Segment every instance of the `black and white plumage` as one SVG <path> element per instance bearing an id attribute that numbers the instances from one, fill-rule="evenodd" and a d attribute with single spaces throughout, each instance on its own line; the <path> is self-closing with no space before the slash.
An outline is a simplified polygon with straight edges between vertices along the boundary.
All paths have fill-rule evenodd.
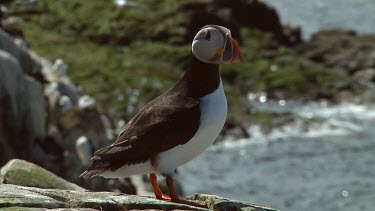
<path id="1" fill-rule="evenodd" d="M 196 157 L 212 144 L 222 129 L 227 115 L 227 103 L 219 71 L 219 65 L 222 61 L 230 63 L 236 63 L 241 60 L 241 53 L 237 44 L 231 36 L 230 31 L 224 27 L 213 25 L 202 27 L 195 37 L 192 44 L 192 57 L 187 70 L 181 79 L 169 90 L 144 106 L 134 118 L 130 120 L 115 142 L 111 145 L 98 150 L 92 158 L 93 164 L 80 176 L 89 177 L 98 175 L 110 178 L 123 178 L 135 174 L 147 173 L 164 175 L 171 179 L 175 169 Z M 159 199 L 156 188 L 153 183 L 155 194 Z"/>

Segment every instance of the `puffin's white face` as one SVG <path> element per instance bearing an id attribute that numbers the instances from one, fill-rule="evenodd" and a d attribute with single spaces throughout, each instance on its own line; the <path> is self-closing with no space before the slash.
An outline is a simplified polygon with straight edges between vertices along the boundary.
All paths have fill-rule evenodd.
<path id="1" fill-rule="evenodd" d="M 192 51 L 195 57 L 201 61 L 207 63 L 219 64 L 222 61 L 231 63 L 235 63 L 239 62 L 242 58 L 241 53 L 237 44 L 231 36 L 230 30 L 224 27 L 220 26 L 209 25 L 202 28 L 196 35 L 192 43 Z"/>
<path id="2" fill-rule="evenodd" d="M 225 38 L 224 36 L 219 30 L 212 27 L 208 27 L 200 30 L 196 35 L 193 41 L 192 46 L 192 51 L 195 57 L 202 61 L 202 62 L 209 63 L 219 63 L 221 62 L 221 58 L 220 54 L 217 54 L 219 50 L 219 52 L 223 52 L 224 50 L 225 42 Z M 214 58 L 217 57 L 220 56 L 220 58 Z"/>

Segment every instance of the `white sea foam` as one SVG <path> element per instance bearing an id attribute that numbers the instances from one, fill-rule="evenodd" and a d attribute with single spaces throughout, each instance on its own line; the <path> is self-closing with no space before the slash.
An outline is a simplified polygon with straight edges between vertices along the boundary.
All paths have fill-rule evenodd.
<path id="1" fill-rule="evenodd" d="M 375 119 L 375 106 L 371 105 L 360 105 L 349 103 L 345 103 L 337 105 L 328 105 L 325 101 L 303 104 L 296 102 L 287 102 L 280 105 L 279 101 L 268 101 L 265 103 L 261 103 L 254 96 L 249 99 L 252 105 L 258 110 L 263 112 L 284 113 L 290 113 L 296 116 L 296 120 L 266 132 L 258 125 L 254 125 L 247 129 L 251 137 L 247 139 L 234 139 L 233 137 L 229 137 L 221 143 L 211 148 L 213 150 L 224 148 L 239 148 L 253 144 L 266 144 L 274 141 L 283 140 L 294 137 L 317 138 L 327 136 L 346 136 L 358 134 L 364 129 L 363 125 L 363 120 L 371 120 Z M 301 119 L 311 119 L 311 121 L 305 121 Z"/>
<path id="2" fill-rule="evenodd" d="M 375 162 L 374 158 L 375 148 L 375 133 L 374 129 L 375 121 L 375 112 L 374 105 L 359 105 L 348 103 L 337 105 L 329 105 L 325 102 L 305 104 L 287 101 L 284 106 L 270 100 L 261 104 L 259 100 L 260 95 L 253 95 L 251 103 L 258 102 L 257 110 L 292 114 L 291 115 L 296 117 L 294 121 L 290 121 L 289 114 L 287 123 L 266 132 L 257 124 L 247 128 L 252 138 L 236 140 L 228 136 L 228 140 L 212 147 L 198 158 L 179 169 L 184 182 L 184 192 L 189 195 L 198 192 L 208 192 L 230 198 L 245 200 L 249 199 L 284 210 L 358 210 L 358 206 L 363 210 L 373 210 L 375 193 L 373 178 L 375 171 L 371 164 Z M 313 206 L 319 203 L 319 207 Z"/>

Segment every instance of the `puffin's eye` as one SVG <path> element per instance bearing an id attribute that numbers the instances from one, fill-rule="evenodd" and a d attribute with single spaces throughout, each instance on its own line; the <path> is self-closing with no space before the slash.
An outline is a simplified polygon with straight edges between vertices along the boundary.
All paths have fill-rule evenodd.
<path id="1" fill-rule="evenodd" d="M 210 31 L 207 30 L 205 37 L 206 40 L 210 41 L 211 37 L 211 35 Z"/>

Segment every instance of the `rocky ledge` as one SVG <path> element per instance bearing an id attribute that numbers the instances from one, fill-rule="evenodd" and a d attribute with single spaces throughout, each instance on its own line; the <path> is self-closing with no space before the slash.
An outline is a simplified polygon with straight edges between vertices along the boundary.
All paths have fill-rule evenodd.
<path id="1" fill-rule="evenodd" d="M 123 210 L 235 210 L 258 211 L 275 211 L 275 209 L 269 208 L 264 206 L 246 202 L 232 200 L 213 195 L 199 194 L 189 197 L 190 200 L 194 200 L 199 203 L 208 207 L 206 209 L 159 200 L 151 197 L 141 196 L 112 192 L 91 192 L 75 185 L 34 164 L 21 160 L 16 159 L 10 161 L 0 170 L 0 210 L 63 210 Z"/>
<path id="2" fill-rule="evenodd" d="M 265 207 L 261 205 L 238 201 L 236 201 L 212 195 L 201 194 L 197 194 L 191 198 L 203 205 L 207 205 L 208 209 L 201 208 L 180 204 L 168 202 L 149 197 L 110 192 L 100 192 L 78 191 L 54 189 L 44 189 L 32 187 L 27 187 L 9 184 L 0 184 L 0 206 L 1 210 L 13 209 L 28 210 L 38 209 L 42 208 L 46 209 L 73 208 L 80 210 L 209 210 L 235 210 L 258 211 L 270 211 L 275 209 Z"/>

